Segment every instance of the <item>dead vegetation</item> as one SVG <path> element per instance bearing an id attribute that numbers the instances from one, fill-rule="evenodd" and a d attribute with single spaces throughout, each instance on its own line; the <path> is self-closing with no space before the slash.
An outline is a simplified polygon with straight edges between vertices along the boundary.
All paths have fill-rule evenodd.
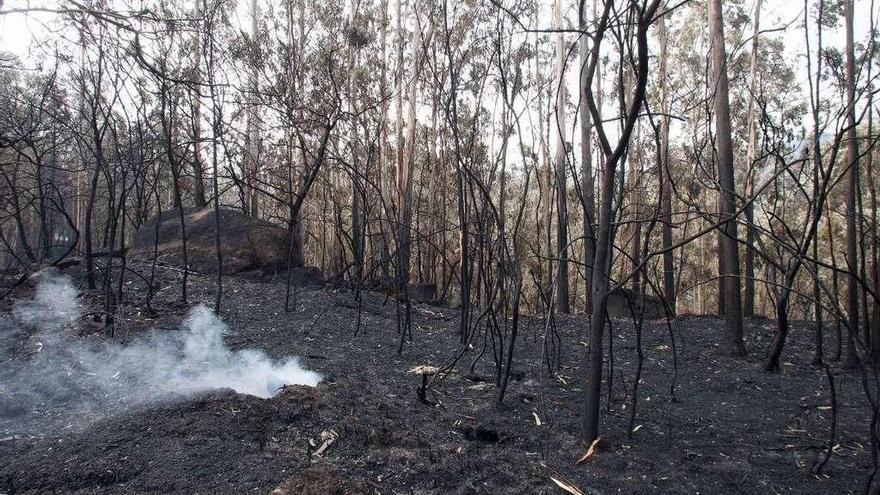
<path id="1" fill-rule="evenodd" d="M 823 373 L 805 364 L 811 352 L 810 326 L 796 323 L 782 375 L 763 373 L 759 351 L 745 363 L 728 358 L 713 350 L 720 321 L 714 318 L 682 318 L 676 324 L 679 358 L 674 402 L 669 392 L 673 377 L 672 354 L 664 324 L 647 324 L 644 331 L 646 359 L 635 426 L 628 432 L 635 353 L 632 327 L 624 320 L 615 320 L 615 378 L 608 403 L 607 382 L 602 382 L 607 435 L 590 447 L 579 441 L 580 362 L 575 353 L 562 354 L 559 369 L 550 374 L 541 359 L 542 319 L 526 318 L 505 405 L 495 406 L 494 367 L 488 355 L 469 366 L 481 349 L 469 349 L 444 380 L 427 390 L 428 402 L 420 400 L 425 377 L 434 374 L 459 348 L 453 309 L 425 306 L 414 307 L 413 343 L 398 357 L 393 301 L 364 313 L 361 332 L 354 335 L 357 310 L 335 302 L 353 296 L 345 290 L 301 289 L 296 310 L 286 314 L 276 305 L 259 303 L 250 296 L 257 292 L 272 300 L 284 294 L 284 284 L 229 279 L 224 317 L 233 329 L 226 342 L 234 348 L 257 347 L 276 357 L 302 355 L 305 365 L 326 375 L 317 388 L 287 387 L 268 400 L 221 390 L 194 397 L 156 403 L 104 417 L 84 418 L 62 414 L 38 431 L 14 431 L 14 415 L 41 411 L 7 412 L 0 420 L 0 490 L 9 493 L 241 493 L 388 494 L 575 493 L 818 493 L 858 493 L 871 462 L 863 427 L 868 408 L 855 375 L 837 375 L 840 413 L 834 456 L 821 477 L 809 471 L 824 450 L 831 407 Z M 772 333 L 769 322 L 756 320 L 747 325 L 747 346 L 763 350 Z M 583 317 L 558 317 L 558 329 L 564 340 L 575 342 L 584 331 Z M 168 321 L 186 312 L 159 294 L 156 303 Z M 210 300 L 210 281 L 194 276 L 193 297 Z M 75 420 L 82 423 L 82 428 L 55 428 Z M 156 321 L 131 322 L 134 330 Z"/>

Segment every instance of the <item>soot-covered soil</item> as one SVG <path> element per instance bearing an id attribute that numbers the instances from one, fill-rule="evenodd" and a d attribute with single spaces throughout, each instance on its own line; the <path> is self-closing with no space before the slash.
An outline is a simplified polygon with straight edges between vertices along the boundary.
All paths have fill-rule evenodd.
<path id="1" fill-rule="evenodd" d="M 870 416 L 858 374 L 835 371 L 839 411 L 835 452 L 822 476 L 814 476 L 810 470 L 826 444 L 830 425 L 830 401 L 825 371 L 810 366 L 812 329 L 807 324 L 795 324 L 780 374 L 768 374 L 760 369 L 772 332 L 772 321 L 755 320 L 747 323 L 749 358 L 737 361 L 717 354 L 720 321 L 713 318 L 682 318 L 674 324 L 679 371 L 673 373 L 673 353 L 666 324 L 651 323 L 644 328 L 645 361 L 633 434 L 628 436 L 636 355 L 634 331 L 627 322 L 615 322 L 613 394 L 609 410 L 603 402 L 602 437 L 594 457 L 576 466 L 586 449 L 579 439 L 583 379 L 579 368 L 585 355 L 586 325 L 583 317 L 559 317 L 557 322 L 563 346 L 559 369 L 551 374 L 541 363 L 544 322 L 538 317 L 524 319 L 504 407 L 496 407 L 491 344 L 471 374 L 470 364 L 482 349 L 482 340 L 462 357 L 452 374 L 435 387 L 427 405 L 416 396 L 421 379 L 407 371 L 418 365 L 440 366 L 459 351 L 456 310 L 421 305 L 414 308 L 413 340 L 398 357 L 395 306 L 380 295 L 365 293 L 361 327 L 355 336 L 358 310 L 349 291 L 300 289 L 295 312 L 283 312 L 284 285 L 226 278 L 223 317 L 231 328 L 226 342 L 234 349 L 259 348 L 274 357 L 302 356 L 304 365 L 325 375 L 317 388 L 290 386 L 269 400 L 222 390 L 145 405 L 91 419 L 61 428 L 48 423 L 44 429 L 0 437 L 0 493 L 75 493 L 486 494 L 565 493 L 551 478 L 576 486 L 585 494 L 640 493 L 696 494 L 861 493 L 871 468 L 867 430 Z M 188 309 L 172 302 L 178 289 L 170 288 L 159 294 L 155 306 L 162 318 L 150 320 L 132 310 L 115 337 L 124 340 L 149 325 L 174 326 Z M 211 279 L 194 276 L 191 300 L 211 302 Z M 669 390 L 676 375 L 674 401 Z M 836 344 L 829 335 L 827 349 Z"/>

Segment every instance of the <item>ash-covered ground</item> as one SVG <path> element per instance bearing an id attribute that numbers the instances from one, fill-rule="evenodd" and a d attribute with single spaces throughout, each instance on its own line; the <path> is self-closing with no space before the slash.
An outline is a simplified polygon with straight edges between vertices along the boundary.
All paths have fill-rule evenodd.
<path id="1" fill-rule="evenodd" d="M 821 477 L 810 470 L 827 445 L 831 414 L 829 389 L 824 370 L 812 367 L 812 327 L 795 323 L 780 374 L 768 374 L 760 368 L 772 334 L 773 321 L 755 320 L 747 323 L 749 358 L 735 361 L 716 352 L 722 325 L 714 318 L 682 318 L 674 324 L 679 369 L 673 373 L 673 353 L 666 323 L 645 324 L 644 334 L 645 359 L 634 431 L 628 435 L 636 357 L 634 330 L 629 322 L 614 322 L 614 378 L 610 405 L 603 404 L 602 439 L 593 458 L 575 466 L 587 448 L 579 439 L 583 390 L 582 363 L 586 353 L 586 320 L 580 316 L 556 317 L 563 348 L 559 369 L 551 373 L 542 365 L 543 319 L 524 318 L 504 407 L 495 406 L 494 368 L 491 346 L 470 370 L 483 341 L 465 353 L 450 376 L 434 388 L 427 405 L 417 397 L 421 378 L 407 372 L 417 365 L 442 365 L 460 351 L 456 310 L 424 305 L 414 306 L 413 337 L 399 357 L 395 304 L 380 295 L 365 292 L 357 335 L 358 305 L 345 289 L 298 289 L 294 312 L 283 311 L 284 283 L 226 278 L 221 317 L 229 327 L 222 339 L 230 352 L 261 350 L 273 364 L 298 356 L 303 369 L 319 373 L 323 380 L 315 387 L 291 385 L 269 399 L 205 385 L 180 394 L 98 388 L 103 396 L 80 398 L 83 384 L 72 369 L 69 383 L 45 383 L 58 397 L 35 390 L 40 384 L 22 374 L 39 353 L 33 349 L 38 336 L 15 319 L 11 301 L 3 301 L 0 386 L 0 493 L 153 493 L 402 494 L 565 493 L 551 478 L 572 484 L 586 494 L 637 493 L 703 494 L 861 493 L 872 468 L 868 433 L 870 414 L 859 374 L 833 370 L 839 407 L 834 453 Z M 83 313 L 67 325 L 74 345 L 136 346 L 147 334 L 180 331 L 195 304 L 212 302 L 213 279 L 194 275 L 191 279 L 191 306 L 175 303 L 179 289 L 170 284 L 154 300 L 155 316 L 147 314 L 132 295 L 112 338 L 99 335 L 89 309 L 98 303 L 86 292 L 78 297 Z M 9 391 L 21 394 L 22 382 L 34 389 L 26 401 L 12 402 Z M 35 297 L 31 287 L 14 294 L 20 301 Z M 834 335 L 827 335 L 826 348 L 834 349 Z M 669 390 L 675 376 L 674 401 Z"/>

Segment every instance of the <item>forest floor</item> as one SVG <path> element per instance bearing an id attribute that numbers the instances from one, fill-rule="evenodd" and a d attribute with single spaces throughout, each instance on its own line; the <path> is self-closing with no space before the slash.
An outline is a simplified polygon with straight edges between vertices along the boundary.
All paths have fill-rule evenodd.
<path id="1" fill-rule="evenodd" d="M 377 294 L 365 293 L 361 327 L 356 336 L 357 306 L 350 292 L 342 289 L 299 289 L 294 312 L 283 312 L 284 284 L 225 278 L 222 317 L 231 326 L 226 341 L 233 349 L 258 348 L 274 357 L 301 356 L 303 365 L 324 375 L 318 387 L 288 387 L 269 400 L 222 390 L 151 403 L 121 412 L 88 413 L 78 427 L 58 428 L 60 417 L 28 432 L 0 428 L 0 493 L 100 493 L 453 494 L 565 494 L 552 478 L 577 487 L 583 494 L 862 493 L 872 465 L 867 431 L 870 415 L 859 375 L 832 368 L 839 401 L 834 453 L 820 477 L 810 472 L 828 442 L 831 410 L 826 371 L 811 366 L 813 325 L 795 322 L 779 374 L 764 373 L 762 365 L 772 334 L 772 320 L 747 321 L 747 359 L 730 359 L 717 353 L 722 322 L 711 317 L 686 317 L 674 322 L 678 373 L 666 323 L 648 322 L 643 329 L 644 367 L 632 435 L 628 436 L 636 355 L 633 325 L 622 321 L 614 323 L 614 376 L 611 403 L 603 397 L 602 438 L 592 459 L 575 464 L 588 448 L 580 440 L 586 320 L 580 315 L 556 319 L 563 349 L 558 370 L 551 374 L 542 363 L 543 320 L 539 317 L 524 318 L 513 364 L 514 373 L 502 408 L 495 405 L 494 367 L 491 344 L 471 373 L 469 369 L 483 342 L 464 355 L 452 374 L 429 393 L 433 406 L 418 400 L 419 377 L 407 371 L 418 365 L 442 365 L 459 351 L 457 310 L 424 305 L 413 306 L 413 339 L 398 357 L 395 303 Z M 175 302 L 177 287 L 159 292 L 154 305 L 160 318 L 150 320 L 132 308 L 130 318 L 116 322 L 123 340 L 149 326 L 170 327 L 182 320 L 188 308 Z M 211 303 L 213 281 L 207 277 L 193 276 L 190 301 Z M 315 451 L 333 433 L 339 437 L 320 454 Z M 66 411 L 27 411 L 51 418 Z M 826 349 L 834 348 L 834 336 L 827 336 Z"/>

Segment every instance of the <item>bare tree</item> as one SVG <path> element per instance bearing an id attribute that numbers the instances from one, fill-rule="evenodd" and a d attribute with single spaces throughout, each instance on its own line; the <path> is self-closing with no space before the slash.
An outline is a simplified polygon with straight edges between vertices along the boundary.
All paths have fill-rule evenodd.
<path id="1" fill-rule="evenodd" d="M 202 84 L 202 72 L 201 68 L 202 42 L 201 38 L 203 30 L 202 25 L 202 19 L 201 0 L 194 0 L 195 5 L 194 12 L 195 29 L 193 37 L 193 63 L 192 76 L 193 84 L 191 92 L 192 108 L 193 158 L 192 162 L 193 174 L 193 199 L 195 207 L 200 209 L 207 206 L 205 187 L 204 167 L 201 150 L 202 144 L 202 104 L 201 100 Z"/>
<path id="2" fill-rule="evenodd" d="M 859 362 L 855 341 L 858 337 L 860 328 L 859 315 L 858 239 L 856 225 L 859 220 L 859 214 L 856 203 L 860 170 L 856 120 L 854 36 L 853 32 L 854 0 L 844 0 L 844 26 L 846 42 L 845 51 L 845 84 L 847 127 L 846 140 L 847 144 L 845 160 L 846 166 L 846 190 L 845 194 L 846 216 L 846 251 L 847 279 L 846 290 L 847 334 L 845 350 L 845 364 L 850 367 L 856 367 Z"/>
<path id="3" fill-rule="evenodd" d="M 584 229 L 584 254 L 585 292 L 585 309 L 588 314 L 592 309 L 590 289 L 591 285 L 595 248 L 595 236 L 593 226 L 595 218 L 595 194 L 593 164 L 592 135 L 592 118 L 586 102 L 587 94 L 592 89 L 587 86 L 587 74 L 590 52 L 590 39 L 586 34 L 588 26 L 585 0 L 581 0 L 578 4 L 579 26 L 582 32 L 578 43 L 580 72 L 579 85 L 580 92 L 579 108 L 581 139 L 581 198 Z"/>
<path id="4" fill-rule="evenodd" d="M 584 438 L 589 444 L 599 436 L 599 423 L 603 351 L 602 341 L 607 314 L 607 298 L 609 287 L 610 266 L 613 230 L 612 203 L 617 167 L 624 153 L 644 103 L 649 65 L 648 30 L 654 20 L 660 1 L 654 0 L 644 4 L 632 4 L 635 23 L 636 70 L 635 87 L 624 117 L 622 131 L 616 145 L 612 148 L 599 114 L 592 92 L 587 91 L 587 101 L 593 118 L 598 139 L 605 155 L 602 171 L 601 196 L 597 235 L 597 244 L 591 291 L 594 308 L 590 318 L 590 344 L 588 362 L 585 368 L 586 375 L 584 425 Z M 610 28 L 611 2 L 605 4 L 597 25 L 588 70 L 587 87 L 591 86 L 592 79 L 595 75 L 603 39 Z"/>
<path id="5" fill-rule="evenodd" d="M 737 206 L 734 176 L 734 165 L 726 55 L 724 36 L 723 13 L 723 0 L 709 0 L 709 19 L 712 74 L 711 87 L 713 91 L 715 119 L 715 136 L 717 152 L 717 168 L 720 190 L 720 206 L 719 217 L 724 222 L 719 230 L 718 239 L 719 250 L 718 255 L 720 285 L 719 300 L 723 309 L 724 329 L 722 351 L 729 354 L 740 356 L 746 353 L 743 341 L 743 327 L 740 294 L 740 277 L 739 250 L 737 232 Z"/>
<path id="6" fill-rule="evenodd" d="M 677 294 L 675 279 L 674 252 L 672 248 L 672 230 L 673 226 L 672 209 L 672 183 L 670 171 L 669 154 L 670 110 L 668 76 L 668 35 L 666 15 L 662 15 L 659 21 L 659 41 L 660 45 L 659 74 L 661 96 L 660 113 L 659 168 L 658 172 L 659 180 L 661 234 L 662 238 L 661 244 L 663 252 L 663 294 L 671 312 L 675 315 Z"/>
<path id="7" fill-rule="evenodd" d="M 569 248 L 568 241 L 567 175 L 566 158 L 565 127 L 566 98 L 565 81 L 566 51 L 564 38 L 561 30 L 556 39 L 556 63 L 557 79 L 555 83 L 556 94 L 555 117 L 555 133 L 556 141 L 555 168 L 557 207 L 557 246 L 558 268 L 556 276 L 556 302 L 558 311 L 562 313 L 570 313 L 569 300 L 568 257 Z M 554 15 L 556 29 L 563 29 L 561 0 L 557 0 Z"/>
<path id="8" fill-rule="evenodd" d="M 760 36 L 760 15 L 762 4 L 761 0 L 756 0 L 752 25 L 753 35 L 750 58 L 749 81 L 749 89 L 747 97 L 747 117 L 748 146 L 746 160 L 746 183 L 745 198 L 752 198 L 754 194 L 754 174 L 756 153 L 757 121 L 755 106 L 757 82 L 758 48 Z M 755 234 L 753 229 L 754 219 L 754 202 L 747 200 L 745 207 L 746 231 L 744 268 L 745 274 L 743 298 L 743 316 L 747 318 L 754 316 L 755 296 L 754 241 Z"/>

